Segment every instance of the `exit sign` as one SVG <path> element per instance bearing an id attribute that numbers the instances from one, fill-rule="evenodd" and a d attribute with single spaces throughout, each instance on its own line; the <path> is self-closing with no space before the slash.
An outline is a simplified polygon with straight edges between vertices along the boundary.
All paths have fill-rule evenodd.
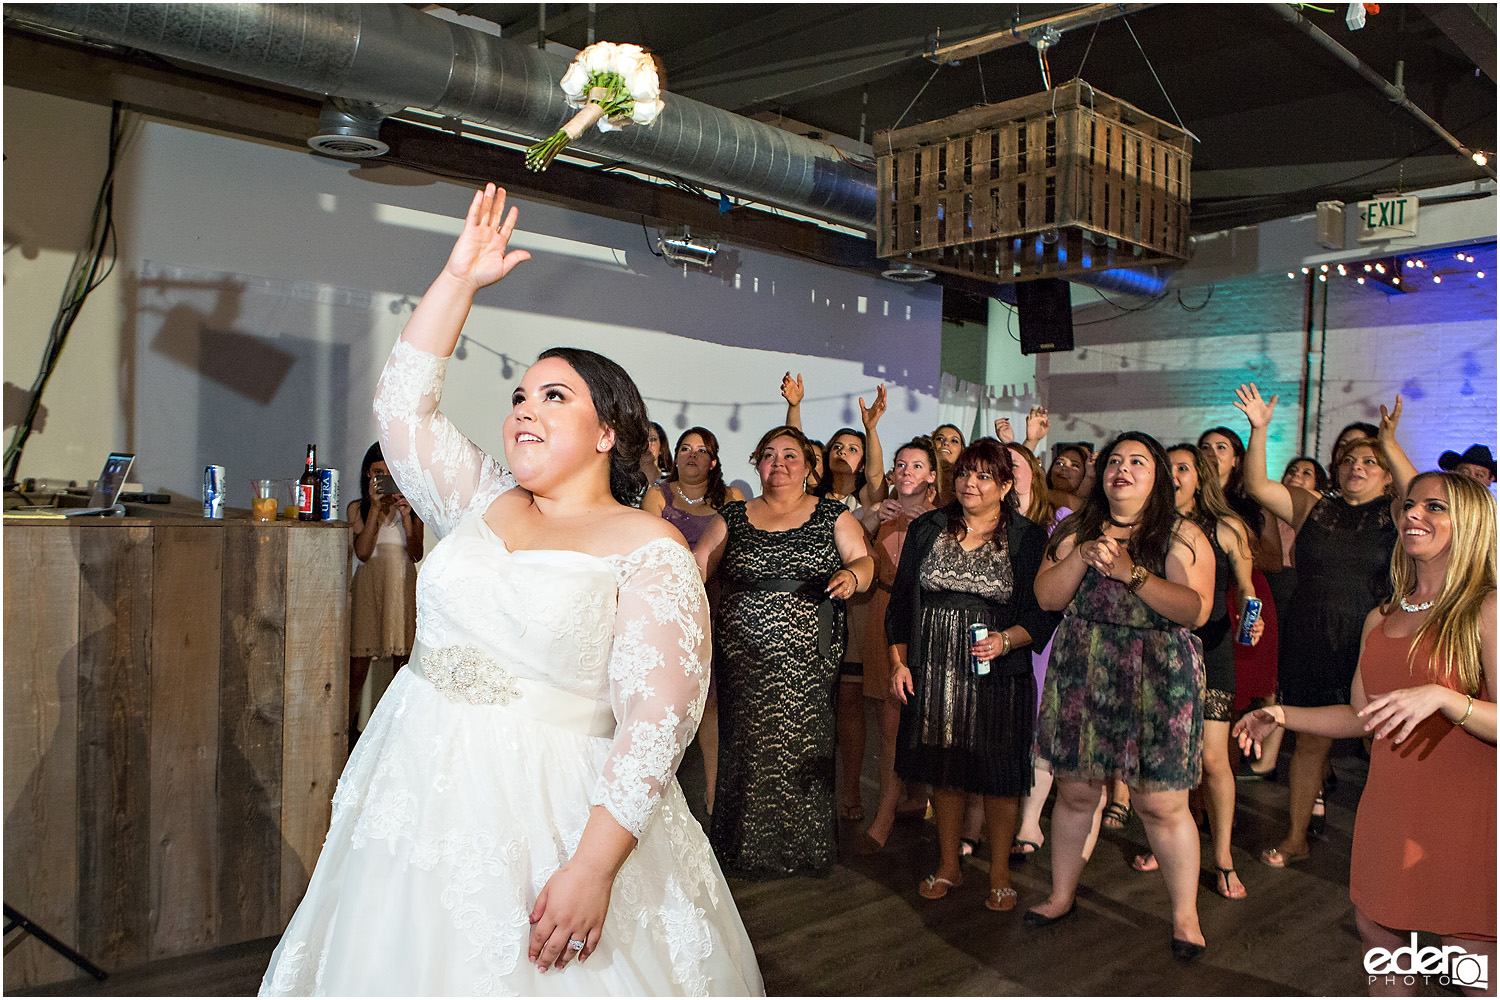
<path id="1" fill-rule="evenodd" d="M 1418 197 L 1414 196 L 1377 199 L 1358 203 L 1356 208 L 1357 228 L 1357 241 L 1365 242 L 1417 236 Z"/>

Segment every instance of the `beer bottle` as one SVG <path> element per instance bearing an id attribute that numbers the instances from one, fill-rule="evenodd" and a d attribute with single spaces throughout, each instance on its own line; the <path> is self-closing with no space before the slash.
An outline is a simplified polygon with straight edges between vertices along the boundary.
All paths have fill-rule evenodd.
<path id="1" fill-rule="evenodd" d="M 308 444 L 304 472 L 298 483 L 298 521 L 312 521 L 317 519 L 317 505 L 316 452 L 315 445 Z"/>

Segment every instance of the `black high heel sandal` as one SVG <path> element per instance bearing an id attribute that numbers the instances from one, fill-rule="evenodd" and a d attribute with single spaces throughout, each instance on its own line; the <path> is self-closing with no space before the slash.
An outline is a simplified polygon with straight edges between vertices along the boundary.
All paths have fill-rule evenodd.
<path id="1" fill-rule="evenodd" d="M 1326 828 L 1326 804 L 1323 792 L 1319 791 L 1313 806 L 1314 811 L 1310 818 L 1308 829 L 1309 836 L 1322 836 Z M 1315 810 L 1321 809 L 1325 810 L 1320 813 Z"/>

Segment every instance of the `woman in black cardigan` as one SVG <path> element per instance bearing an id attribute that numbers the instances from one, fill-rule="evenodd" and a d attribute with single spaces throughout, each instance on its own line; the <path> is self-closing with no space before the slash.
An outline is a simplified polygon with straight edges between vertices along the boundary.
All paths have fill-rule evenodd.
<path id="1" fill-rule="evenodd" d="M 918 886 L 921 896 L 937 900 L 962 883 L 960 839 L 966 795 L 983 794 L 991 844 L 1010 844 L 1019 824 L 1019 799 L 1031 789 L 1035 683 L 1029 652 L 1043 648 L 1061 616 L 1040 610 L 1032 586 L 1048 540 L 1045 531 L 1016 511 L 1011 453 L 993 439 L 983 437 L 966 448 L 955 465 L 956 502 L 915 519 L 905 541 L 885 623 L 893 667 L 892 688 L 902 707 L 895 770 L 905 781 L 932 785 L 941 853 L 940 868 Z M 991 864 L 988 909 L 1009 910 L 1017 904 L 1006 864 Z M 971 642 L 968 627 L 979 622 L 988 628 L 988 637 Z"/>

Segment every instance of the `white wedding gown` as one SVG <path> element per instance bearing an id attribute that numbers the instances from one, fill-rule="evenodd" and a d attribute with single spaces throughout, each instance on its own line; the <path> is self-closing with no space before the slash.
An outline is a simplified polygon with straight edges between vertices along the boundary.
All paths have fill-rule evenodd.
<path id="1" fill-rule="evenodd" d="M 384 695 L 347 764 L 334 795 L 331 826 L 308 889 L 273 956 L 261 987 L 262 995 L 760 995 L 764 991 L 755 956 L 715 858 L 675 779 L 675 769 L 695 732 L 706 695 L 706 598 L 694 561 L 682 544 L 659 538 L 626 555 L 601 558 L 573 551 L 511 551 L 481 518 L 486 508 L 515 481 L 437 412 L 446 361 L 397 342 L 374 399 L 385 460 L 414 509 L 440 537 L 418 576 L 417 650 Z M 600 943 L 587 962 L 541 974 L 527 958 L 531 911 L 543 886 L 576 849 L 593 805 L 601 805 L 640 841 L 616 877 Z"/>

